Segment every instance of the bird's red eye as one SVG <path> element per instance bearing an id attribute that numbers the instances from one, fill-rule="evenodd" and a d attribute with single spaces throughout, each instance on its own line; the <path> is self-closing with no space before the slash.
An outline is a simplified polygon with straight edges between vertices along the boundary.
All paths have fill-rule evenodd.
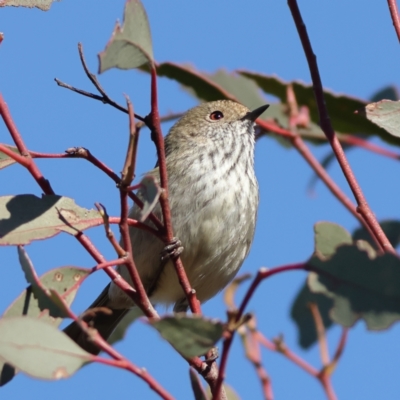
<path id="1" fill-rule="evenodd" d="M 215 111 L 211 113 L 209 117 L 210 117 L 211 120 L 216 121 L 222 119 L 224 116 L 222 112 L 220 111 Z"/>

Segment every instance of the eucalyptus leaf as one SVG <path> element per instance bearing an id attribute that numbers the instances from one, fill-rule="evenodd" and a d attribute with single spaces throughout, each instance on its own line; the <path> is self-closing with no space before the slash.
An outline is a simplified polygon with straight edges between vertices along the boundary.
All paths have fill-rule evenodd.
<path id="1" fill-rule="evenodd" d="M 0 357 L 10 365 L 27 374 L 33 377 L 51 380 L 56 380 L 69 377 L 88 362 L 92 361 L 93 356 L 82 349 L 66 335 L 53 326 L 41 320 L 25 316 L 19 317 L 4 318 L 0 319 Z"/>
<path id="2" fill-rule="evenodd" d="M 153 54 L 152 43 L 149 24 L 146 12 L 140 0 L 127 0 L 125 5 L 123 26 L 117 23 L 105 50 L 99 54 L 99 74 L 111 68 L 117 68 L 127 70 L 137 68 L 145 64 L 153 64 Z"/>
<path id="3" fill-rule="evenodd" d="M 223 323 L 207 319 L 202 317 L 181 315 L 177 314 L 178 315 L 164 317 L 157 321 L 151 322 L 151 325 L 159 331 L 162 337 L 168 341 L 179 353 L 188 358 L 202 355 L 212 348 L 222 336 L 223 330 Z"/>
<path id="4" fill-rule="evenodd" d="M 31 241 L 44 239 L 52 237 L 61 232 L 65 232 L 74 235 L 81 231 L 94 226 L 100 225 L 102 221 L 97 210 L 89 210 L 76 205 L 73 199 L 55 195 L 43 195 L 41 198 L 28 194 L 13 196 L 0 196 L 0 245 L 22 245 L 30 243 Z"/>

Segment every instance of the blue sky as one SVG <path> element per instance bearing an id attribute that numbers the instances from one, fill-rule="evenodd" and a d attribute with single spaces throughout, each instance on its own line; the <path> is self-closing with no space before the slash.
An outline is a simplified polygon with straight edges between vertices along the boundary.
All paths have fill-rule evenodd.
<path id="1" fill-rule="evenodd" d="M 38 151 L 59 153 L 72 146 L 85 146 L 118 173 L 122 168 L 128 131 L 126 116 L 110 107 L 59 88 L 53 81 L 55 77 L 89 91 L 93 89 L 82 70 L 77 53 L 77 43 L 82 41 L 88 64 L 93 71 L 97 71 L 97 54 L 105 47 L 117 19 L 122 19 L 124 1 L 64 0 L 54 4 L 49 12 L 12 8 L 0 8 L 0 29 L 6 38 L 0 47 L 0 89 L 29 148 Z M 286 1 L 254 1 L 230 2 L 221 0 L 197 2 L 159 2 L 143 0 L 151 24 L 155 60 L 194 64 L 200 70 L 212 72 L 219 68 L 231 70 L 238 68 L 276 75 L 286 80 L 310 81 L 307 65 Z M 313 224 L 322 220 L 339 223 L 351 231 L 358 224 L 320 182 L 312 195 L 306 191 L 312 172 L 294 149 L 285 149 L 269 138 L 256 143 L 256 172 L 259 180 L 261 201 L 256 236 L 251 253 L 241 271 L 254 273 L 262 266 L 271 267 L 306 260 L 313 250 Z M 399 85 L 400 48 L 390 18 L 386 2 L 343 1 L 303 1 L 299 3 L 317 57 L 324 86 L 336 92 L 367 99 L 377 90 L 388 84 Z M 400 350 L 398 325 L 383 333 L 369 333 L 360 321 L 350 333 L 347 347 L 333 378 L 333 384 L 339 399 L 394 399 L 400 396 Z M 22 375 L 0 390 L 5 399 L 19 399 L 27 395 L 33 398 L 83 399 L 88 397 L 102 399 L 127 395 L 139 399 L 157 398 L 142 381 L 125 372 L 103 366 L 89 365 L 68 380 L 57 382 L 38 381 Z M 269 339 L 283 333 L 287 345 L 315 366 L 320 367 L 318 347 L 303 352 L 298 346 L 295 327 L 289 316 L 291 302 L 305 278 L 305 274 L 295 272 L 273 277 L 262 285 L 248 307 L 257 314 L 260 329 Z M 116 347 L 137 365 L 145 367 L 178 399 L 191 399 L 187 365 L 153 330 L 141 322 L 131 326 L 126 340 Z M 119 215 L 119 202 L 115 184 L 83 160 L 39 160 L 38 164 L 58 194 L 74 197 L 79 205 L 90 208 L 98 201 L 104 204 L 111 215 Z M 400 193 L 397 187 L 396 162 L 359 149 L 348 151 L 348 158 L 370 204 L 378 219 L 397 218 Z M 318 383 L 280 355 L 263 351 L 263 362 L 271 378 L 276 399 L 304 398 L 320 399 L 325 397 Z M 39 273 L 58 266 L 69 265 L 91 267 L 94 263 L 72 237 L 62 234 L 50 240 L 30 244 L 26 249 Z M 137 112 L 144 116 L 149 110 L 149 77 L 139 72 L 111 70 L 99 77 L 102 84 L 113 98 L 123 103 L 123 93 L 128 93 Z M 232 349 L 226 379 L 243 399 L 261 398 L 260 385 L 251 365 L 243 357 L 243 351 L 237 339 Z M 4 310 L 26 285 L 14 248 L 2 248 L 0 279 L 0 310 Z M 159 81 L 160 114 L 185 111 L 197 103 L 174 82 L 164 79 Z M 0 195 L 23 193 L 41 194 L 38 186 L 22 167 L 14 166 L 1 171 Z M 73 305 L 77 313 L 88 305 L 107 282 L 105 274 L 98 273 L 84 284 Z M 156 153 L 145 129 L 141 137 L 137 170 L 139 175 L 154 166 Z M 203 306 L 206 315 L 224 319 L 226 314 L 220 295 Z M 87 232 L 108 259 L 114 256 L 100 228 Z M 328 172 L 350 197 L 350 193 L 337 165 L 332 165 Z M 335 349 L 341 330 L 336 326 L 328 334 L 331 352 Z M 5 127 L 0 123 L 0 142 L 11 143 Z M 311 148 L 320 159 L 327 153 L 328 147 Z"/>

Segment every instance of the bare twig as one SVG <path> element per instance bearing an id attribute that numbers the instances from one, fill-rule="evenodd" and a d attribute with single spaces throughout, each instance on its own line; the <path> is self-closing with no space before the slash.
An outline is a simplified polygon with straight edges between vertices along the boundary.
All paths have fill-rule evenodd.
<path id="1" fill-rule="evenodd" d="M 101 95 L 101 96 L 76 88 L 68 84 L 61 82 L 59 79 L 55 78 L 56 83 L 60 86 L 68 89 L 85 96 L 102 102 L 110 105 L 122 112 L 128 113 L 128 109 L 120 105 L 109 97 L 105 91 L 100 84 L 97 78 L 88 68 L 84 57 L 82 44 L 78 42 L 78 49 L 81 62 L 86 75 Z M 134 115 L 137 119 L 142 121 L 145 119 L 139 115 Z"/>
<path id="2" fill-rule="evenodd" d="M 388 5 L 392 20 L 394 27 L 399 41 L 400 43 L 400 20 L 397 5 L 396 0 L 386 0 L 388 1 Z"/>
<path id="3" fill-rule="evenodd" d="M 151 111 L 150 115 L 146 117 L 146 122 L 152 133 L 152 138 L 155 143 L 157 151 L 159 172 L 160 176 L 160 185 L 163 190 L 159 200 L 162 211 L 166 238 L 168 243 L 172 242 L 173 238 L 173 234 L 171 218 L 171 214 L 168 197 L 168 182 L 164 142 L 160 124 L 160 120 L 158 108 L 157 87 L 157 75 L 154 65 L 151 71 Z M 179 281 L 188 301 L 191 311 L 195 314 L 201 314 L 201 308 L 194 289 L 192 289 L 180 257 L 179 256 L 172 259 Z"/>
<path id="4" fill-rule="evenodd" d="M 314 322 L 318 340 L 319 345 L 322 364 L 325 368 L 330 362 L 329 352 L 326 337 L 326 333 L 322 318 L 316 303 L 309 303 L 308 306 L 311 312 Z"/>
<path id="5" fill-rule="evenodd" d="M 121 241 L 125 251 L 124 258 L 127 260 L 125 264 L 138 295 L 134 302 L 142 309 L 154 309 L 148 297 L 137 269 L 135 263 L 133 256 L 132 244 L 130 238 L 129 231 L 129 227 L 127 222 L 129 213 L 128 194 L 126 189 L 131 183 L 134 177 L 135 172 L 136 150 L 137 150 L 138 136 L 134 120 L 133 106 L 128 97 L 126 99 L 129 112 L 129 139 L 125 161 L 121 175 L 120 192 L 121 218 L 119 226 L 121 235 Z"/>
<path id="6" fill-rule="evenodd" d="M 261 383 L 263 394 L 265 400 L 273 400 L 274 396 L 273 395 L 271 381 L 265 369 L 262 364 L 261 352 L 260 350 L 259 343 L 254 335 L 254 331 L 246 328 L 246 326 L 243 326 L 238 329 L 238 333 L 242 340 L 243 346 L 245 350 L 245 354 L 248 359 L 253 365 L 254 369 L 255 369 Z M 246 324 L 249 324 L 253 321 L 251 320 Z"/>
<path id="7" fill-rule="evenodd" d="M 313 84 L 314 92 L 318 108 L 320 125 L 327 138 L 338 161 L 340 166 L 358 204 L 357 211 L 363 218 L 369 226 L 375 238 L 380 244 L 384 251 L 395 253 L 394 250 L 371 210 L 348 162 L 342 147 L 332 127 L 329 116 L 327 112 L 322 85 L 315 54 L 313 52 L 306 28 L 304 23 L 296 0 L 288 0 L 288 4 L 292 14 L 307 60 Z"/>
<path id="8" fill-rule="evenodd" d="M 119 186 L 121 182 L 121 180 L 118 175 L 102 162 L 92 155 L 89 150 L 81 147 L 75 147 L 66 150 L 68 157 L 77 157 L 82 158 L 88 161 L 105 173 Z M 164 228 L 162 222 L 152 213 L 150 213 L 149 218 L 150 220 L 161 233 Z M 143 202 L 133 193 L 129 191 L 128 195 L 141 209 L 143 206 Z"/>
<path id="9" fill-rule="evenodd" d="M 72 311 L 62 297 L 58 295 L 60 301 L 63 305 L 65 310 L 68 311 L 69 317 L 73 319 L 88 336 L 93 343 L 101 350 L 108 354 L 113 360 L 108 359 L 98 356 L 91 355 L 92 361 L 120 368 L 130 372 L 134 374 L 147 383 L 151 389 L 159 395 L 162 399 L 169 400 L 175 399 L 145 370 L 136 366 L 118 352 L 102 338 L 96 329 L 90 328 L 82 318 L 78 318 Z"/>
<path id="10" fill-rule="evenodd" d="M 235 321 L 237 322 L 241 320 L 245 309 L 252 296 L 253 296 L 259 284 L 265 279 L 278 273 L 296 270 L 307 270 L 307 264 L 300 263 L 298 264 L 292 264 L 274 268 L 270 270 L 266 268 L 261 268 L 258 272 L 246 294 L 236 315 Z M 213 392 L 213 400 L 218 399 L 219 390 L 221 389 L 225 374 L 229 352 L 232 344 L 235 332 L 234 330 L 227 330 L 225 333 L 225 338 L 223 342 L 223 347 L 220 361 L 219 372 L 215 390 Z"/>

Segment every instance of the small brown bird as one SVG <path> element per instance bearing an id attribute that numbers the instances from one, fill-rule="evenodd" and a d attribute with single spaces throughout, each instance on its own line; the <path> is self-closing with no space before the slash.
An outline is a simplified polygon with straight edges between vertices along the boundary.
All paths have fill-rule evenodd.
<path id="1" fill-rule="evenodd" d="M 201 303 L 213 297 L 227 285 L 237 273 L 249 251 L 254 235 L 258 203 L 258 186 L 254 171 L 254 121 L 267 109 L 268 104 L 253 111 L 238 103 L 226 99 L 202 104 L 187 111 L 171 129 L 165 140 L 166 159 L 169 183 L 169 197 L 174 235 L 179 238 L 184 249 L 181 258 L 191 285 Z M 188 305 L 171 261 L 161 267 L 161 253 L 165 245 L 151 234 L 143 230 L 131 228 L 130 233 L 135 263 L 147 293 L 154 304 L 174 305 L 174 311 L 186 311 Z M 133 301 L 115 285 L 111 282 L 90 307 L 108 307 L 113 311 L 111 315 L 99 314 L 90 317 L 89 323 L 105 338 L 109 336 L 123 317 L 134 305 Z M 64 331 L 83 348 L 95 354 L 100 351 L 73 322 Z M 117 267 L 119 273 L 130 283 L 130 277 L 125 267 Z M 137 219 L 141 210 L 135 205 L 130 212 L 130 218 Z M 148 173 L 159 180 L 159 172 L 156 168 Z M 161 210 L 158 204 L 153 211 L 161 220 Z"/>

